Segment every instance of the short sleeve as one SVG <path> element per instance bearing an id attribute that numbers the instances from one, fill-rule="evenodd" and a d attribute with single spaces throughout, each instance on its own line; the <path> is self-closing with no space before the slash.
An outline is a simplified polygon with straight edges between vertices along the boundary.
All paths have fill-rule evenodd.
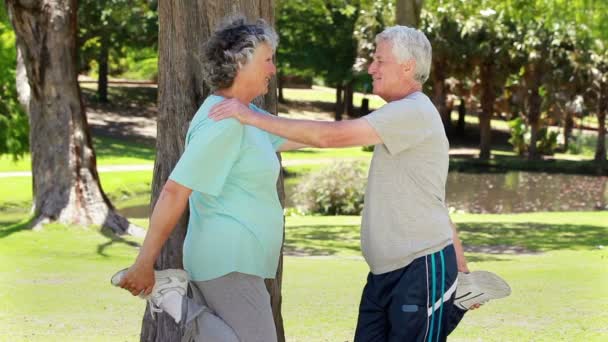
<path id="1" fill-rule="evenodd" d="M 401 100 L 388 103 L 377 110 L 369 114 L 364 117 L 374 129 L 391 155 L 395 155 L 418 144 L 431 134 L 432 126 L 428 116 L 424 112 L 415 100 L 406 98 Z"/>
<path id="2" fill-rule="evenodd" d="M 282 145 L 288 140 L 284 138 L 270 133 L 266 132 L 273 147 L 276 152 L 280 147 Z M 250 108 L 260 113 L 262 113 L 268 115 L 273 115 L 266 111 L 252 104 L 251 103 Z"/>
<path id="3" fill-rule="evenodd" d="M 220 194 L 232 167 L 239 156 L 243 133 L 243 127 L 236 119 L 227 119 L 218 122 L 206 121 L 189 134 L 185 150 L 171 174 L 169 178 L 174 181 L 193 190 L 215 196 Z"/>

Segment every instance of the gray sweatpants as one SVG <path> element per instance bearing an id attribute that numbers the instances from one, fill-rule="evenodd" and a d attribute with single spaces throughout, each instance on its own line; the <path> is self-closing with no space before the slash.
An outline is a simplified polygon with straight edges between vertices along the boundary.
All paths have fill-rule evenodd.
<path id="1" fill-rule="evenodd" d="M 270 297 L 265 287 L 264 280 L 260 277 L 236 272 L 232 272 L 224 276 L 207 281 L 190 282 L 193 298 L 185 297 L 185 332 L 183 341 L 210 342 L 273 342 L 277 341 L 276 331 L 271 308 Z"/>

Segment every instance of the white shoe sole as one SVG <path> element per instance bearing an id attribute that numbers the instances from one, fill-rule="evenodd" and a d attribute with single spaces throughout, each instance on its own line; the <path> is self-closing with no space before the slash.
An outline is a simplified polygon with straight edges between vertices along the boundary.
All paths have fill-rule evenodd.
<path id="1" fill-rule="evenodd" d="M 506 297 L 511 294 L 511 288 L 502 278 L 495 274 L 487 271 L 475 271 L 468 274 L 459 274 L 458 285 L 454 302 L 460 309 L 467 310 L 472 306 L 476 304 L 482 304 L 490 300 L 498 299 Z"/>

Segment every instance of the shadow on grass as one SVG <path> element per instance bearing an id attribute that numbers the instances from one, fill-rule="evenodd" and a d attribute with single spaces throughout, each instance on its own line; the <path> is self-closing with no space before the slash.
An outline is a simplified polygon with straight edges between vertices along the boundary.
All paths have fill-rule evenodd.
<path id="1" fill-rule="evenodd" d="M 106 137 L 101 138 L 94 138 L 94 144 L 97 156 L 100 157 L 110 158 L 115 157 L 129 157 L 149 160 L 154 162 L 155 156 L 155 149 L 146 145 L 141 143 L 135 143 L 131 141 L 124 140 Z"/>
<path id="2" fill-rule="evenodd" d="M 26 218 L 28 219 L 6 220 L 0 220 L 0 239 L 5 238 L 15 233 L 20 232 L 24 230 L 29 230 L 32 222 L 32 218 Z"/>
<path id="3" fill-rule="evenodd" d="M 608 227 L 570 224 L 545 224 L 536 222 L 532 223 L 490 222 L 477 223 L 472 222 L 458 224 L 459 235 L 465 246 L 474 247 L 485 247 L 489 249 L 478 251 L 493 254 L 512 254 L 530 252 L 540 252 L 556 250 L 569 250 L 592 249 L 599 245 L 606 245 L 608 241 Z"/>
<path id="4" fill-rule="evenodd" d="M 522 254 L 530 254 L 556 250 L 578 250 L 593 249 L 600 245 L 608 245 L 608 227 L 588 225 L 564 224 L 559 224 L 496 222 L 467 222 L 459 224 L 459 235 L 467 252 L 474 253 L 470 256 L 471 261 L 502 261 L 509 260 L 504 256 Z M 284 251 L 285 255 L 310 256 L 328 256 L 340 254 L 360 254 L 359 231 L 359 225 L 300 225 L 286 227 Z"/>
<path id="5" fill-rule="evenodd" d="M 105 252 L 106 249 L 114 244 L 123 244 L 127 245 L 131 247 L 139 248 L 141 246 L 138 242 L 128 240 L 120 236 L 117 236 L 114 232 L 107 228 L 101 228 L 100 233 L 104 236 L 110 240 L 105 243 L 98 245 L 97 250 L 97 254 L 98 254 L 104 257 L 110 257 Z"/>

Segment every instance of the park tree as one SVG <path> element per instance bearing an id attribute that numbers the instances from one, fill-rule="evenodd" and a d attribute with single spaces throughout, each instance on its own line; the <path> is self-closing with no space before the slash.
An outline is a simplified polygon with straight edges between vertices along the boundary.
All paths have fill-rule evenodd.
<path id="1" fill-rule="evenodd" d="M 491 149 L 491 120 L 495 111 L 494 105 L 498 96 L 505 86 L 506 81 L 512 70 L 517 67 L 512 62 L 512 53 L 510 49 L 513 39 L 514 24 L 504 16 L 504 12 L 497 12 L 492 9 L 485 9 L 469 16 L 464 23 L 462 31 L 463 41 L 467 43 L 466 47 L 467 59 L 476 69 L 479 81 L 481 110 L 479 114 L 480 146 L 480 159 L 485 160 L 490 159 Z"/>
<path id="2" fill-rule="evenodd" d="M 18 102 L 17 91 L 15 82 L 16 76 L 15 70 L 16 62 L 15 36 L 8 18 L 5 6 L 0 5 L 0 70 L 3 70 L 0 74 L 0 155 L 5 154 L 11 155 L 16 159 L 22 156 L 27 152 L 29 147 L 28 140 L 28 131 L 29 129 L 27 116 L 22 107 Z"/>
<path id="3" fill-rule="evenodd" d="M 8 11 L 15 32 L 18 55 L 18 70 L 24 70 L 22 77 L 17 76 L 17 89 L 29 115 L 30 137 L 29 141 L 32 163 L 34 209 L 33 227 L 37 227 L 49 221 L 81 225 L 96 224 L 110 228 L 117 233 L 140 233 L 142 232 L 117 213 L 102 189 L 96 167 L 96 159 L 77 80 L 76 55 L 76 26 L 77 0 L 6 0 Z"/>
<path id="4" fill-rule="evenodd" d="M 396 0 L 396 24 L 411 27 L 417 28 L 420 26 L 421 12 L 424 4 L 424 0 Z"/>
<path id="5" fill-rule="evenodd" d="M 327 26 L 326 8 L 321 0 L 282 0 L 277 3 L 277 19 L 276 24 L 280 43 L 277 49 L 277 73 L 279 102 L 284 103 L 283 91 L 284 77 L 293 76 L 305 79 L 311 79 L 322 70 L 324 64 L 319 56 L 323 56 L 323 46 L 320 38 Z"/>
<path id="6" fill-rule="evenodd" d="M 252 19 L 262 18 L 270 23 L 274 23 L 274 0 L 243 0 L 230 2 L 218 0 L 159 1 L 159 101 L 157 137 L 156 148 L 157 152 L 154 169 L 151 205 L 153 207 L 171 171 L 184 150 L 184 143 L 189 122 L 209 91 L 203 80 L 200 60 L 203 44 L 222 19 L 231 14 L 243 14 Z M 164 342 L 180 340 L 180 329 L 168 315 L 159 315 L 154 321 L 147 306 L 142 325 L 141 340 Z M 184 214 L 165 244 L 155 266 L 160 269 L 171 268 L 182 268 L 182 246 L 186 231 L 188 214 Z M 282 256 L 275 279 L 266 283 L 270 293 L 277 332 L 280 341 L 285 341 L 281 313 L 281 292 Z M 256 99 L 257 103 L 272 113 L 276 113 L 276 82 L 273 82 L 270 90 L 264 98 Z M 281 178 L 278 185 L 279 194 L 282 202 L 284 198 Z"/>
<path id="7" fill-rule="evenodd" d="M 328 18 L 327 25 L 321 37 L 321 43 L 325 48 L 323 51 L 323 63 L 321 72 L 328 84 L 336 87 L 336 96 L 335 119 L 337 121 L 341 120 L 345 109 L 348 115 L 353 115 L 354 72 L 353 68 L 357 55 L 357 51 L 358 43 L 354 34 L 357 21 L 360 14 L 361 4 L 360 0 L 349 1 L 343 0 L 323 0 L 328 14 Z M 332 34 L 325 34 L 328 32 L 332 32 Z"/>
<path id="8" fill-rule="evenodd" d="M 78 12 L 78 43 L 81 63 L 87 65 L 94 59 L 98 67 L 98 76 L 97 99 L 101 102 L 107 102 L 109 66 L 111 54 L 120 55 L 127 44 L 132 48 L 151 47 L 156 45 L 158 38 L 157 11 L 157 1 L 141 0 L 111 0 L 107 1 L 89 0 L 80 0 Z"/>
<path id="9" fill-rule="evenodd" d="M 598 164 L 601 169 L 605 169 L 607 161 L 606 140 L 606 113 L 608 110 L 608 53 L 603 42 L 597 40 L 591 54 L 591 64 L 589 69 L 590 73 L 591 85 L 587 95 L 588 102 L 596 113 L 598 120 L 598 135 L 594 159 Z"/>
<path id="10" fill-rule="evenodd" d="M 448 101 L 448 96 L 450 92 L 448 81 L 449 77 L 459 77 L 456 81 L 461 85 L 465 83 L 467 72 L 469 73 L 473 66 L 466 57 L 466 43 L 461 35 L 464 19 L 454 6 L 448 4 L 440 7 L 433 13 L 427 11 L 423 12 L 420 29 L 422 30 L 430 41 L 432 46 L 432 64 L 430 78 L 430 87 L 432 87 L 432 99 L 441 116 L 446 132 L 449 132 L 451 128 L 451 114 L 453 107 Z"/>

